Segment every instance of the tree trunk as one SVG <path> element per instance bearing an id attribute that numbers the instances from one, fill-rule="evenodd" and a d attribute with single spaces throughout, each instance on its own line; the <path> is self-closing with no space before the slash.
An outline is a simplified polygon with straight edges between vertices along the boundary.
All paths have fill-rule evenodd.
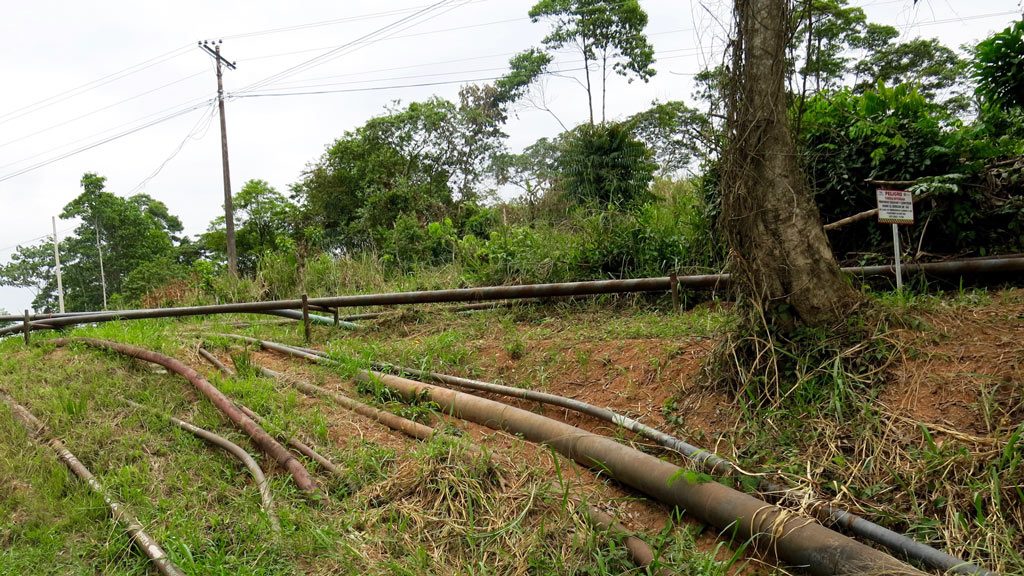
<path id="1" fill-rule="evenodd" d="M 582 38 L 582 48 L 585 70 L 586 88 L 588 100 L 589 118 L 589 123 L 592 127 L 594 123 L 593 98 L 590 71 L 589 66 L 590 60 L 588 56 L 586 36 Z"/>
<path id="2" fill-rule="evenodd" d="M 859 300 L 859 294 L 848 285 L 834 259 L 820 221 L 820 216 L 802 173 L 788 121 L 785 87 L 788 26 L 791 6 L 788 0 L 735 0 L 736 35 L 731 84 L 727 90 L 727 145 L 723 160 L 721 225 L 729 246 L 737 285 L 745 301 L 763 310 L 770 324 L 786 330 L 800 325 L 829 326 L 842 319 Z"/>

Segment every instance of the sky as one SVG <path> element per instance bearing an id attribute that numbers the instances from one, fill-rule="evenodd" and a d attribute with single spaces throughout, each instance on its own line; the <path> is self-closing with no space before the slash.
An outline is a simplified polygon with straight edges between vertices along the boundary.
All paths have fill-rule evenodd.
<path id="1" fill-rule="evenodd" d="M 435 95 L 455 99 L 461 82 L 485 82 L 503 73 L 511 54 L 539 45 L 548 27 L 526 17 L 532 0 L 424 0 L 308 0 L 300 3 L 263 0 L 181 0 L 174 2 L 38 0 L 6 4 L 0 29 L 0 201 L 0 262 L 6 262 L 18 244 L 31 244 L 51 235 L 51 218 L 80 193 L 81 174 L 92 171 L 106 177 L 108 190 L 124 196 L 143 192 L 165 203 L 183 222 L 186 234 L 199 234 L 224 209 L 219 131 L 215 113 L 216 78 L 212 58 L 197 46 L 199 40 L 222 40 L 221 51 L 238 69 L 224 71 L 227 126 L 233 192 L 250 179 L 264 179 L 283 193 L 342 134 L 359 126 L 397 100 L 406 103 Z M 656 51 L 656 75 L 647 83 L 615 79 L 609 83 L 608 119 L 618 119 L 647 108 L 653 100 L 690 99 L 693 74 L 721 61 L 731 4 L 726 0 L 640 0 L 650 19 L 646 32 Z M 935 36 L 950 48 L 974 42 L 1006 26 L 1021 10 L 1019 0 L 853 0 L 872 21 L 897 27 L 906 39 Z M 578 82 L 580 55 L 567 51 L 558 53 L 553 67 L 567 72 L 544 79 L 541 106 L 522 105 L 505 128 L 513 151 L 562 131 L 558 120 L 570 127 L 587 120 L 586 96 Z M 0 286 L 0 309 L 19 312 L 31 306 L 31 291 Z M 77 222 L 57 220 L 58 235 L 68 234 Z"/>

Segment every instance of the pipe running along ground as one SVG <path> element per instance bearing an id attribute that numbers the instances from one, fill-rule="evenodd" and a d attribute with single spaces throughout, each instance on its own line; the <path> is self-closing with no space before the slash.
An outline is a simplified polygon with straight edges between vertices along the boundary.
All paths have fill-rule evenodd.
<path id="1" fill-rule="evenodd" d="M 26 408 L 18 403 L 5 392 L 0 391 L 0 396 L 31 438 L 37 442 L 49 446 L 72 472 L 86 483 L 92 491 L 101 496 L 108 507 L 114 520 L 124 525 L 129 537 L 136 545 L 153 563 L 163 576 L 185 576 L 184 572 L 171 561 L 157 541 L 147 534 L 143 526 L 127 509 L 124 504 L 116 500 L 106 491 L 95 477 L 77 457 L 66 448 L 60 440 L 52 436 L 47 427 Z"/>
<path id="2" fill-rule="evenodd" d="M 815 575 L 854 574 L 923 574 L 892 557 L 779 507 L 712 481 L 690 478 L 684 469 L 604 437 L 549 418 L 488 399 L 382 373 L 362 370 L 357 373 L 357 380 L 384 384 L 408 398 L 430 398 L 446 413 L 495 429 L 522 435 L 529 440 L 546 445 L 581 464 L 609 474 L 620 482 L 651 496 L 666 504 L 677 506 L 725 532 L 731 532 L 733 540 L 751 541 L 763 551 L 771 553 L 790 565 L 805 568 Z M 324 362 L 324 357 L 284 345 L 242 337 L 259 343 L 265 348 L 318 362 Z"/>
<path id="3" fill-rule="evenodd" d="M 262 502 L 262 506 L 274 533 L 279 536 L 281 531 L 280 523 L 274 509 L 273 498 L 269 487 L 269 483 L 257 462 L 242 448 L 224 437 L 190 423 L 127 399 L 123 399 L 125 403 L 132 407 L 155 415 L 224 450 L 243 463 L 257 484 Z"/>
<path id="4" fill-rule="evenodd" d="M 656 442 L 664 447 L 681 453 L 700 465 L 703 470 L 711 474 L 720 475 L 746 474 L 738 465 L 711 452 L 694 446 L 666 433 L 618 413 L 580 401 L 552 394 L 398 366 L 386 363 L 373 363 L 374 369 L 428 379 L 478 391 L 492 393 L 566 408 L 622 427 Z M 991 575 L 991 572 L 865 519 L 840 508 L 825 504 L 812 509 L 823 519 L 837 524 L 852 533 L 884 546 L 891 551 L 909 559 L 921 562 L 928 567 L 959 574 Z M 759 482 L 759 487 L 767 493 L 781 494 L 788 490 L 783 486 L 756 477 Z"/>
<path id="5" fill-rule="evenodd" d="M 230 400 L 196 371 L 179 360 L 142 348 L 120 343 L 90 338 L 65 339 L 52 340 L 54 346 L 65 346 L 69 344 L 80 343 L 91 347 L 110 350 L 145 361 L 157 364 L 185 378 L 198 390 L 202 393 L 239 428 L 249 436 L 263 451 L 291 474 L 300 490 L 315 499 L 319 498 L 316 484 L 301 463 L 287 450 L 250 418 L 236 408 Z"/>
<path id="6" fill-rule="evenodd" d="M 277 436 L 284 439 L 286 443 L 300 453 L 314 461 L 336 477 L 345 478 L 343 471 L 335 464 L 308 445 L 298 439 L 282 433 Z M 236 373 L 205 349 L 199 348 L 198 353 L 205 359 L 224 374 L 231 377 Z M 239 402 L 235 402 L 236 407 L 264 428 L 268 428 L 269 424 L 264 418 Z"/>
<path id="7" fill-rule="evenodd" d="M 717 455 L 628 417 L 591 404 L 557 395 L 394 365 L 387 363 L 373 362 L 372 367 L 378 370 L 432 380 L 473 390 L 517 398 L 565 408 L 617 425 L 656 442 L 663 447 L 676 451 L 691 459 L 709 474 L 728 476 L 736 474 L 747 475 L 738 465 Z M 877 524 L 837 507 L 826 504 L 813 507 L 813 512 L 822 519 L 840 526 L 849 532 L 883 546 L 902 557 L 921 562 L 927 567 L 959 574 L 993 575 L 989 571 Z M 767 493 L 780 494 L 787 492 L 786 487 L 756 477 L 759 487 Z M 330 360 L 326 352 L 297 346 L 288 346 L 295 350 Z"/>
<path id="8" fill-rule="evenodd" d="M 621 444 L 616 441 L 534 413 L 480 397 L 378 372 L 361 371 L 356 378 L 364 382 L 378 382 L 391 388 L 408 398 L 428 398 L 437 404 L 445 413 L 495 429 L 522 435 L 527 439 L 550 447 L 581 464 L 608 474 L 620 482 L 684 511 L 730 535 L 733 541 L 751 542 L 761 551 L 772 554 L 789 565 L 804 568 L 814 575 L 891 574 L 923 574 L 917 570 L 884 553 L 831 530 L 810 519 L 710 480 L 696 478 L 682 468 Z"/>
<path id="9" fill-rule="evenodd" d="M 379 306 L 452 302 L 475 302 L 506 299 L 511 300 L 563 296 L 579 296 L 605 294 L 666 291 L 671 289 L 671 277 L 648 278 L 507 286 L 325 297 L 307 299 L 308 306 L 333 309 L 348 307 Z M 233 313 L 264 313 L 269 311 L 296 310 L 302 307 L 302 299 L 294 299 L 202 306 L 86 313 L 50 318 L 40 322 L 30 322 L 30 329 L 53 329 L 71 325 L 120 320 L 192 316 Z M 904 273 L 919 272 L 942 275 L 1018 272 L 1024 271 L 1024 257 L 992 257 L 988 258 L 929 263 L 907 263 L 902 266 Z M 677 277 L 677 285 L 687 288 L 726 288 L 731 280 L 728 273 Z M 853 275 L 894 275 L 894 266 L 842 267 L 843 272 Z M 0 336 L 21 332 L 22 326 L 16 325 L 0 329 Z M 10 321 L 23 320 L 23 317 L 12 317 Z"/>
<path id="10" fill-rule="evenodd" d="M 286 377 L 282 374 L 264 367 L 256 365 L 262 374 L 273 379 L 290 385 L 305 393 L 332 399 L 360 414 L 376 421 L 388 427 L 418 440 L 426 440 L 440 433 L 432 427 L 365 405 L 339 393 L 296 379 Z M 645 568 L 654 563 L 655 554 L 648 544 L 633 534 L 610 515 L 590 506 L 579 499 L 574 499 L 590 523 L 606 532 L 621 542 L 636 565 Z M 292 354 L 300 351 L 280 345 L 280 349 L 272 343 L 235 335 L 220 335 L 234 337 L 258 344 L 265 348 L 287 354 Z M 669 572 L 660 569 L 656 574 L 664 576 Z M 476 445 L 469 444 L 476 453 L 480 450 Z M 371 409 L 354 410 L 360 406 Z M 307 359 L 316 360 L 311 354 Z"/>

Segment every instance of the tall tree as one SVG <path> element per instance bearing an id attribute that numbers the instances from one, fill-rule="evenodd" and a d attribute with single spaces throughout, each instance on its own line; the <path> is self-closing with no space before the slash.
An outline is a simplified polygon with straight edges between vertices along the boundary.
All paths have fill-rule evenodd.
<path id="1" fill-rule="evenodd" d="M 800 325 L 827 326 L 840 321 L 860 298 L 842 276 L 821 225 L 820 217 L 798 162 L 795 144 L 788 121 L 786 85 L 786 46 L 791 34 L 792 6 L 789 0 L 735 0 L 736 37 L 732 46 L 732 77 L 727 87 L 726 145 L 722 164 L 722 203 L 721 226 L 731 252 L 733 276 L 746 302 L 762 312 L 770 325 L 790 330 Z"/>
<path id="2" fill-rule="evenodd" d="M 1024 20 L 1018 20 L 1002 31 L 991 36 L 977 45 L 974 66 L 974 76 L 978 83 L 977 93 L 989 103 L 1006 108 L 1024 108 Z"/>
<path id="3" fill-rule="evenodd" d="M 534 22 L 544 19 L 552 22 L 552 30 L 542 41 L 549 50 L 556 50 L 571 44 L 578 49 L 584 61 L 585 88 L 587 93 L 590 125 L 595 123 L 594 111 L 595 89 L 591 73 L 591 65 L 596 63 L 601 77 L 601 122 L 606 120 L 607 80 L 612 72 L 630 79 L 636 78 L 645 81 L 654 75 L 654 50 L 644 33 L 649 18 L 637 0 L 541 0 L 530 10 L 529 15 Z"/>
<path id="4" fill-rule="evenodd" d="M 175 235 L 182 231 L 181 221 L 168 212 L 166 205 L 144 194 L 123 198 L 105 190 L 105 178 L 93 173 L 86 173 L 81 180 L 83 192 L 66 206 L 60 215 L 61 219 L 80 218 L 82 223 L 65 241 L 67 257 L 61 261 L 64 266 L 64 279 L 68 308 L 76 310 L 95 310 L 103 306 L 99 259 L 102 250 L 108 296 L 122 292 L 125 282 L 133 271 L 144 266 L 153 271 L 167 272 L 173 266 Z M 143 281 L 134 281 L 135 292 L 128 297 L 141 296 L 136 292 L 143 288 Z M 148 282 L 157 282 L 159 274 L 147 273 Z"/>

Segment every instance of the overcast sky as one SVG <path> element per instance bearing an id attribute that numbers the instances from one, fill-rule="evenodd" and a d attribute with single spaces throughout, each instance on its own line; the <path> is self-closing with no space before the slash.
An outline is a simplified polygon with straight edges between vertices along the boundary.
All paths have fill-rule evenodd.
<path id="1" fill-rule="evenodd" d="M 252 178 L 266 179 L 283 193 L 335 138 L 381 112 L 393 99 L 408 102 L 437 95 L 454 99 L 461 80 L 486 80 L 501 74 L 510 55 L 538 44 L 547 26 L 528 21 L 529 0 L 451 0 L 440 8 L 417 16 L 432 0 L 274 2 L 263 0 L 181 0 L 174 2 L 35 0 L 31 2 L 6 2 L 0 29 L 0 68 L 4 89 L 0 91 L 0 262 L 6 262 L 16 246 L 51 233 L 51 217 L 80 192 L 79 179 L 87 170 L 108 177 L 107 189 L 122 195 L 144 192 L 163 202 L 182 219 L 188 234 L 200 233 L 222 209 L 222 181 L 218 129 L 210 104 L 216 85 L 212 59 L 195 45 L 198 40 L 223 38 L 223 54 L 238 65 L 225 73 L 226 91 L 253 94 L 348 90 L 326 94 L 235 98 L 226 104 L 233 190 Z M 620 118 L 645 108 L 652 100 L 689 99 L 693 73 L 720 60 L 730 2 L 722 0 L 640 0 L 650 17 L 647 33 L 656 50 L 658 73 L 648 84 L 616 82 L 609 86 L 608 119 Z M 906 38 L 937 37 L 953 48 L 1004 28 L 1019 10 L 1019 0 L 857 0 L 872 21 L 897 26 Z M 544 82 L 548 105 L 569 127 L 587 119 L 583 89 L 571 78 L 550 77 Z M 513 150 L 560 131 L 559 123 L 546 112 L 524 108 L 513 117 L 506 129 Z M 405 18 L 413 17 L 372 41 L 340 50 L 311 67 L 247 90 L 249 86 Z M 0 308 L 19 312 L 30 305 L 31 292 L 0 287 Z M 559 53 L 555 68 L 579 68 L 578 54 Z M 65 158 L 57 159 L 157 120 L 154 125 Z M 57 220 L 58 232 L 65 235 L 75 223 Z"/>

